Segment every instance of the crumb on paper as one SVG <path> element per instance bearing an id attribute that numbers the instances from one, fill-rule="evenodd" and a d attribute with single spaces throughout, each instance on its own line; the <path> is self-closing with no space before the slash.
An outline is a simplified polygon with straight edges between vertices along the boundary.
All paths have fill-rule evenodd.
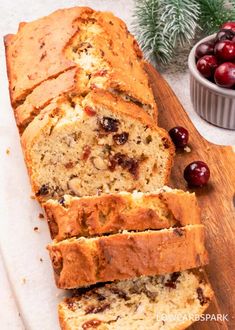
<path id="1" fill-rule="evenodd" d="M 191 152 L 191 148 L 189 146 L 185 146 L 184 149 L 184 151 L 188 153 Z"/>
<path id="2" fill-rule="evenodd" d="M 36 232 L 39 232 L 39 228 L 38 227 L 34 227 L 34 229 L 32 229 Z"/>
<path id="3" fill-rule="evenodd" d="M 208 145 L 206 149 L 208 151 L 210 151 L 210 147 Z"/>
<path id="4" fill-rule="evenodd" d="M 21 278 L 21 284 L 25 284 L 26 282 L 26 278 L 22 277 L 24 278 Z"/>
<path id="5" fill-rule="evenodd" d="M 39 219 L 44 219 L 44 214 L 43 213 L 39 213 L 39 217 L 38 215 Z"/>
<path id="6" fill-rule="evenodd" d="M 43 258 L 40 258 L 40 262 L 43 262 Z"/>
<path id="7" fill-rule="evenodd" d="M 32 195 L 29 197 L 33 200 L 35 200 L 35 196 L 33 195 Z"/>
<path id="8" fill-rule="evenodd" d="M 7 148 L 6 150 L 6 154 L 9 155 L 10 153 L 10 148 Z"/>

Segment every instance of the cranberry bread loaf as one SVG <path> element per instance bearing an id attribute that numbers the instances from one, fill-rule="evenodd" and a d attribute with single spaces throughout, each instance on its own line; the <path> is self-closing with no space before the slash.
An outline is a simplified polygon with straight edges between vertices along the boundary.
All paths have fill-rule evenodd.
<path id="1" fill-rule="evenodd" d="M 117 234 L 92 238 L 73 238 L 59 242 L 52 242 L 48 247 L 54 270 L 56 283 L 59 288 L 68 289 L 87 286 L 100 282 L 128 279 L 144 275 L 156 275 L 198 267 L 206 264 L 208 260 L 207 253 L 204 244 L 204 225 L 188 225 L 181 228 L 173 228 L 156 231 L 130 232 L 125 232 Z"/>
<path id="2" fill-rule="evenodd" d="M 75 93 L 79 95 L 85 95 L 95 88 L 99 88 L 107 90 L 122 97 L 127 101 L 136 103 L 156 119 L 157 111 L 152 91 L 149 85 L 147 75 L 144 70 L 144 63 L 141 52 L 134 38 L 128 31 L 125 23 L 111 13 L 95 11 L 89 8 L 75 7 L 74 8 L 58 10 L 50 15 L 29 23 L 21 23 L 17 34 L 5 36 L 6 55 L 11 99 L 20 133 L 44 107 L 54 98 L 64 93 Z"/>
<path id="3" fill-rule="evenodd" d="M 106 194 L 99 196 L 74 197 L 70 195 L 66 195 L 58 200 L 49 199 L 44 205 L 45 210 L 52 238 L 59 241 L 76 236 L 92 236 L 110 233 L 116 233 L 123 230 L 130 230 L 141 231 L 149 229 L 160 229 L 179 226 L 184 226 L 188 224 L 200 224 L 200 212 L 195 195 L 180 190 L 164 187 L 158 191 L 150 193 L 142 193 L 138 192 L 130 193 L 124 192 L 113 194 Z"/>
<path id="4" fill-rule="evenodd" d="M 162 276 L 148 277 L 142 277 L 131 280 L 124 281 L 120 281 L 95 287 L 80 291 L 73 297 L 65 299 L 58 305 L 58 311 L 61 328 L 63 330 L 83 330 L 87 329 L 108 330 L 118 330 L 125 329 L 138 330 L 142 329 L 157 330 L 181 330 L 186 328 L 206 310 L 213 297 L 213 292 L 209 284 L 202 271 L 190 271 L 186 271 L 173 273 Z"/>
<path id="5" fill-rule="evenodd" d="M 144 192 L 153 191 L 167 183 L 172 163 L 174 148 L 170 138 L 164 130 L 157 127 L 153 120 L 137 105 L 131 102 L 127 109 L 126 102 L 119 97 L 100 90 L 93 90 L 84 98 L 76 97 L 72 99 L 65 97 L 50 104 L 28 126 L 24 132 L 21 139 L 27 165 L 31 179 L 33 190 L 40 202 L 48 199 L 61 197 L 65 194 L 72 194 L 77 196 L 94 195 L 102 193 L 139 190 Z"/>

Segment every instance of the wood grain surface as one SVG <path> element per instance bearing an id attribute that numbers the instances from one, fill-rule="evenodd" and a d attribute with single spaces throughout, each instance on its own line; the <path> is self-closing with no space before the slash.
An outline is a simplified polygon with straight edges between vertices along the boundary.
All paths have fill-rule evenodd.
<path id="1" fill-rule="evenodd" d="M 216 297 L 207 312 L 213 314 L 228 314 L 229 322 L 198 322 L 189 329 L 200 330 L 235 329 L 235 211 L 234 207 L 235 181 L 235 154 L 230 147 L 219 146 L 210 143 L 203 138 L 198 132 L 190 120 L 175 94 L 160 74 L 150 65 L 146 63 L 146 70 L 149 76 L 159 110 L 159 126 L 168 130 L 175 126 L 182 126 L 188 129 L 190 136 L 189 146 L 192 152 L 177 151 L 171 177 L 170 187 L 193 191 L 196 193 L 202 210 L 202 219 L 206 227 L 207 237 L 206 244 L 208 249 L 210 260 L 210 264 L 206 267 L 206 271 L 215 292 Z M 195 160 L 201 160 L 207 163 L 211 172 L 211 177 L 207 186 L 202 188 L 188 189 L 187 185 L 183 177 L 183 172 L 186 165 Z"/>

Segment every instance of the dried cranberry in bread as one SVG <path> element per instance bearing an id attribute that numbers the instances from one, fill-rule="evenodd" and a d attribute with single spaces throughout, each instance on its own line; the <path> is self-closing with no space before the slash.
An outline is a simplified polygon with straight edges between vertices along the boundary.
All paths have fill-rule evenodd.
<path id="1" fill-rule="evenodd" d="M 126 281 L 119 281 L 78 291 L 73 297 L 64 299 L 58 306 L 58 311 L 61 328 L 63 330 L 83 330 L 87 329 L 108 330 L 126 329 L 131 330 L 149 329 L 150 330 L 181 330 L 186 328 L 206 310 L 210 303 L 214 295 L 212 289 L 203 272 L 198 270 L 188 271 L 173 273 L 162 276 L 148 277 L 142 277 Z"/>
<path id="2" fill-rule="evenodd" d="M 194 194 L 175 189 L 164 187 L 155 192 L 147 193 L 136 192 L 132 193 L 123 192 L 114 194 L 104 194 L 100 196 L 95 196 L 75 197 L 70 195 L 66 195 L 57 200 L 50 199 L 44 205 L 52 238 L 58 241 L 76 236 L 89 236 L 100 235 L 110 233 L 116 233 L 122 230 L 129 230 L 142 231 L 148 229 L 161 229 L 176 226 L 184 226 L 188 224 L 200 224 L 200 211 Z"/>
<path id="3" fill-rule="evenodd" d="M 48 199 L 61 197 L 65 194 L 72 194 L 77 196 L 94 195 L 100 192 L 107 193 L 111 192 L 139 190 L 144 192 L 153 191 L 167 183 L 170 172 L 174 150 L 173 144 L 166 131 L 157 127 L 153 121 L 140 107 L 133 103 L 129 103 L 128 107 L 123 99 L 107 92 L 97 90 L 91 92 L 85 97 L 64 98 L 50 105 L 30 123 L 24 132 L 21 139 L 27 165 L 31 179 L 33 190 L 40 201 L 44 201 Z"/>
<path id="4" fill-rule="evenodd" d="M 130 232 L 125 232 L 117 234 L 92 238 L 72 238 L 67 240 L 49 243 L 48 248 L 55 274 L 56 283 L 59 288 L 68 289 L 87 286 L 101 282 L 134 278 L 143 275 L 156 275 L 193 268 L 205 265 L 208 261 L 208 258 L 204 243 L 204 225 L 188 225 L 184 227 L 178 228 L 163 229 L 156 231 Z"/>
<path id="5" fill-rule="evenodd" d="M 14 109 L 17 123 L 21 132 L 51 99 L 64 93 L 75 92 L 80 95 L 84 95 L 94 88 L 101 88 L 122 96 L 125 100 L 136 103 L 156 119 L 157 111 L 152 91 L 149 85 L 147 75 L 144 70 L 144 63 L 141 52 L 134 38 L 128 31 L 125 23 L 111 13 L 95 11 L 89 8 L 76 7 L 68 9 L 58 10 L 50 15 L 29 23 L 20 24 L 18 34 L 5 36 L 6 55 L 11 99 Z"/>

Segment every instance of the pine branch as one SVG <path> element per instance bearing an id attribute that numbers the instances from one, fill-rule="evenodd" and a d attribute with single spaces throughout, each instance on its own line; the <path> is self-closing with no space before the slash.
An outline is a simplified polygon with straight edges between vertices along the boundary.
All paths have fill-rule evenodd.
<path id="1" fill-rule="evenodd" d="M 200 6 L 200 13 L 201 11 L 200 19 L 199 23 L 205 34 L 211 34 L 218 31 L 221 25 L 225 22 L 230 21 L 234 21 L 235 19 L 235 2 L 234 0 L 230 1 L 220 0 L 198 0 L 198 2 Z"/>
<path id="2" fill-rule="evenodd" d="M 156 58 L 158 63 L 166 64 L 170 61 L 174 54 L 176 47 L 181 47 L 190 42 L 194 39 L 196 27 L 201 27 L 205 35 L 218 31 L 221 25 L 227 21 L 235 21 L 235 0 L 136 0 L 136 7 L 134 13 L 134 21 L 133 26 L 139 42 L 147 58 L 150 59 Z"/>
<path id="3" fill-rule="evenodd" d="M 177 44 L 183 45 L 190 42 L 190 41 L 194 36 L 196 26 L 199 13 L 199 7 L 196 0 L 136 0 L 136 8 L 134 14 L 134 28 L 139 42 L 146 56 L 150 59 L 154 56 L 156 57 L 158 61 L 164 64 L 168 63 L 174 54 L 174 50 Z"/>
<path id="4" fill-rule="evenodd" d="M 166 63 L 170 60 L 173 53 L 173 46 L 170 40 L 170 35 L 168 31 L 164 31 L 165 23 L 160 19 L 161 13 L 161 1 L 157 0 L 136 0 L 136 7 L 134 13 L 134 19 L 133 26 L 139 42 L 141 47 L 144 52 L 147 59 L 151 59 L 156 56 L 162 63 Z"/>
<path id="5" fill-rule="evenodd" d="M 179 41 L 180 46 L 184 46 L 187 42 L 188 44 L 194 36 L 196 27 L 197 27 L 197 22 L 199 14 L 199 6 L 195 0 L 169 0 L 164 2 L 163 0 L 164 8 L 161 19 L 166 22 L 165 29 L 167 29 L 171 35 L 171 40 L 173 43 L 174 48 Z"/>

